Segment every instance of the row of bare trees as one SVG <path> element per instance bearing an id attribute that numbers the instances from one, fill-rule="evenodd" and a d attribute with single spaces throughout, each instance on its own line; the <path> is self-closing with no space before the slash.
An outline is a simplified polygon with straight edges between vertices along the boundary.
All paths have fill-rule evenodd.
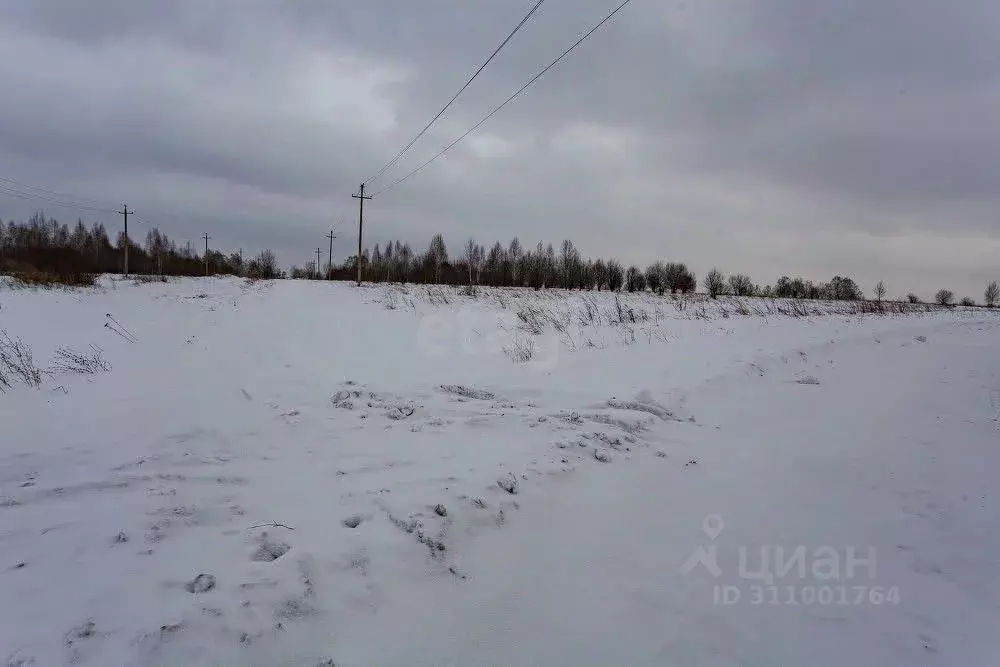
<path id="1" fill-rule="evenodd" d="M 496 242 L 488 248 L 471 238 L 465 243 L 459 256 L 450 256 L 442 235 L 435 235 L 424 252 L 416 252 L 408 242 L 392 241 L 364 251 L 361 257 L 363 280 L 374 282 L 404 282 L 461 285 L 548 287 L 638 292 L 647 290 L 658 293 L 692 293 L 698 285 L 695 274 L 684 264 L 676 262 L 655 262 L 644 269 L 634 265 L 626 268 L 615 259 L 583 258 L 571 240 L 564 240 L 558 247 L 540 242 L 532 249 L 526 249 L 516 237 L 507 245 Z M 772 285 L 758 285 L 749 275 L 738 273 L 726 276 L 720 269 L 714 268 L 703 277 L 702 287 L 712 298 L 722 295 L 835 300 L 864 300 L 865 293 L 852 278 L 838 275 L 825 282 L 815 282 L 799 277 L 782 276 Z M 356 277 L 356 257 L 350 257 L 341 265 L 332 266 L 326 277 L 350 281 Z M 992 307 L 1000 299 L 994 281 L 987 289 L 984 302 Z M 954 293 L 942 289 L 935 297 L 936 302 L 949 306 L 954 301 Z M 886 298 L 887 288 L 882 280 L 871 291 L 878 302 Z M 294 268 L 292 276 L 313 277 L 316 272 Z M 914 303 L 922 300 L 911 292 L 907 298 Z M 972 299 L 963 299 L 962 304 L 973 305 Z"/>
<path id="2" fill-rule="evenodd" d="M 397 241 L 376 245 L 371 252 L 365 250 L 361 257 L 363 279 L 373 282 L 403 282 L 502 286 L 551 287 L 559 288 L 687 293 L 694 292 L 698 284 L 695 274 L 683 263 L 657 261 L 643 269 L 634 265 L 626 268 L 615 259 L 583 258 L 571 240 L 564 240 L 558 247 L 540 242 L 532 249 L 526 249 L 516 237 L 507 246 L 496 241 L 489 249 L 472 238 L 468 240 L 457 257 L 450 256 L 442 235 L 435 235 L 424 252 L 415 252 L 410 244 Z M 759 286 L 746 274 L 726 275 L 714 268 L 703 279 L 703 288 L 713 297 L 722 295 L 851 300 L 864 299 L 863 292 L 851 278 L 835 276 L 827 283 L 816 283 L 800 278 L 780 277 L 774 286 Z M 327 277 L 351 281 L 356 275 L 356 258 L 350 257 L 344 264 L 332 267 Z M 293 267 L 292 276 L 313 277 L 315 272 Z"/>
<path id="3" fill-rule="evenodd" d="M 533 249 L 524 247 L 516 237 L 506 245 L 496 242 L 488 248 L 471 239 L 463 246 L 461 254 L 456 257 L 450 256 L 442 235 L 435 235 L 424 252 L 415 252 L 409 243 L 398 241 L 375 245 L 370 253 L 366 250 L 361 254 L 363 280 L 374 282 L 404 282 L 462 285 L 517 286 L 539 288 L 550 287 L 570 289 L 623 290 L 635 291 L 649 288 L 654 290 L 681 293 L 693 292 L 697 285 L 695 275 L 682 263 L 657 262 L 644 272 L 634 266 L 626 268 L 614 258 L 583 258 L 571 240 L 562 241 L 558 251 L 552 244 L 538 243 Z M 350 257 L 343 264 L 331 267 L 328 278 L 350 280 L 356 276 L 356 257 Z M 297 269 L 296 274 L 304 276 L 308 273 Z"/>
<path id="4" fill-rule="evenodd" d="M 128 247 L 130 270 L 135 273 L 166 275 L 203 275 L 207 271 L 214 274 L 230 274 L 261 278 L 276 278 L 282 276 L 275 254 L 267 249 L 245 260 L 239 251 L 227 255 L 214 249 L 200 255 L 190 241 L 181 246 L 154 227 L 147 231 L 144 243 L 138 243 L 119 232 L 113 244 L 104 225 L 96 223 L 88 227 L 79 219 L 73 228 L 38 211 L 25 222 L 0 222 L 0 272 L 26 273 L 41 272 L 56 275 L 115 273 L 123 272 L 126 243 Z"/>
<path id="5" fill-rule="evenodd" d="M 558 247 L 540 242 L 532 249 L 524 247 L 516 237 L 506 245 L 496 242 L 488 248 L 469 238 L 458 257 L 451 257 L 441 234 L 433 236 L 425 252 L 415 252 L 408 242 L 392 241 L 364 251 L 361 260 L 364 280 L 375 282 L 409 282 L 438 284 L 543 287 L 683 293 L 695 292 L 697 285 L 696 275 L 683 263 L 657 261 L 642 269 L 634 265 L 626 268 L 614 258 L 584 258 L 571 240 L 564 240 Z M 241 252 L 226 254 L 213 249 L 200 256 L 191 241 L 179 246 L 156 228 L 149 229 L 142 245 L 119 233 L 113 244 L 102 223 L 86 227 L 81 220 L 72 228 L 38 212 L 25 222 L 0 222 L 0 272 L 42 271 L 57 274 L 86 273 L 114 273 L 122 271 L 125 245 L 129 247 L 130 265 L 134 272 L 165 275 L 202 275 L 208 269 L 209 273 L 265 278 L 284 277 L 274 253 L 268 249 L 245 261 Z M 702 286 L 709 295 L 757 296 L 806 299 L 863 300 L 863 290 L 850 277 L 834 276 L 830 281 L 818 283 L 798 277 L 781 276 L 773 285 L 758 286 L 747 274 L 738 273 L 727 276 L 715 267 L 703 277 Z M 326 278 L 349 280 L 356 276 L 356 258 L 352 256 L 342 264 L 329 267 Z M 1000 286 L 991 280 L 984 293 L 984 304 L 993 308 L 1000 300 Z M 955 294 L 944 288 L 935 294 L 934 301 L 944 306 L 954 303 Z M 317 277 L 319 273 L 314 265 L 305 270 L 292 266 L 291 277 Z M 871 292 L 879 302 L 886 296 L 886 286 L 881 280 Z M 913 303 L 921 299 L 911 292 L 906 298 Z M 962 305 L 975 305 L 972 299 L 964 298 Z"/>
<path id="6" fill-rule="evenodd" d="M 983 303 L 986 307 L 993 308 L 1000 302 L 1000 284 L 994 280 L 988 283 L 984 291 L 983 299 Z M 945 306 L 950 305 L 954 303 L 955 295 L 953 291 L 948 289 L 942 289 L 935 293 L 934 299 L 935 303 Z M 974 299 L 965 296 L 959 303 L 963 306 L 973 306 L 977 305 Z M 911 301 L 915 299 L 915 295 L 910 294 Z"/>

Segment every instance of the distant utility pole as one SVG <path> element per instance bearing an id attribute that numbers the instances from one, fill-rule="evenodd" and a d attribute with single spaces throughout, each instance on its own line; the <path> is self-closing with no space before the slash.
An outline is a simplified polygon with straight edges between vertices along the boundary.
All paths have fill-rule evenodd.
<path id="1" fill-rule="evenodd" d="M 315 275 L 318 280 L 320 273 L 320 260 L 321 248 L 317 246 L 316 253 Z"/>
<path id="2" fill-rule="evenodd" d="M 129 248 L 128 225 L 128 215 L 136 213 L 133 211 L 129 211 L 127 204 L 123 203 L 122 210 L 116 213 L 123 215 L 124 219 L 124 232 L 125 236 L 124 245 L 124 274 L 127 278 L 129 271 L 128 261 L 129 259 Z"/>
<path id="3" fill-rule="evenodd" d="M 210 238 L 211 238 L 207 232 L 203 236 L 205 243 L 205 252 L 204 256 L 205 270 L 206 277 L 209 273 L 208 263 L 209 255 L 209 249 L 208 242 Z"/>
<path id="4" fill-rule="evenodd" d="M 243 251 L 241 247 L 239 250 L 239 275 L 242 276 L 244 271 L 243 266 Z"/>
<path id="5" fill-rule="evenodd" d="M 332 249 L 333 241 L 336 237 L 333 233 L 332 229 L 329 234 L 324 238 L 328 238 L 330 242 L 329 245 L 328 267 L 327 278 L 332 280 Z"/>
<path id="6" fill-rule="evenodd" d="M 365 195 L 365 183 L 361 182 L 359 194 L 353 194 L 352 198 L 359 199 L 359 225 L 358 242 L 357 265 L 357 284 L 360 288 L 362 275 L 361 263 L 362 253 L 363 215 L 363 204 L 365 200 L 370 200 L 374 197 Z"/>

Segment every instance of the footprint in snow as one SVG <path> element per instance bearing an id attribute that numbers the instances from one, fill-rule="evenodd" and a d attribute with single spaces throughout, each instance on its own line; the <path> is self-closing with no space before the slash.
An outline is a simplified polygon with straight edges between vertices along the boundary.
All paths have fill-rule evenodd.
<path id="1" fill-rule="evenodd" d="M 194 594 L 208 592 L 215 588 L 216 584 L 216 578 L 212 575 L 203 573 L 198 575 L 191 581 L 184 585 L 185 589 L 188 592 Z"/>
<path id="2" fill-rule="evenodd" d="M 291 546 L 283 542 L 269 538 L 266 532 L 260 536 L 260 543 L 258 547 L 251 556 L 251 560 L 258 562 L 272 562 L 284 555 L 291 549 Z"/>

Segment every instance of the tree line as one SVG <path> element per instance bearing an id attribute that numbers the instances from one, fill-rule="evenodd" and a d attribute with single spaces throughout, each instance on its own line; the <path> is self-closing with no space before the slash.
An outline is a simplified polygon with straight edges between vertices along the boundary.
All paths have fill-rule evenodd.
<path id="1" fill-rule="evenodd" d="M 408 243 L 399 240 L 376 244 L 371 250 L 365 249 L 361 256 L 363 280 L 374 282 L 391 282 L 460 285 L 506 286 L 600 290 L 645 289 L 647 274 L 636 267 L 626 267 L 614 258 L 583 258 L 571 240 L 564 240 L 557 251 L 553 245 L 540 242 L 533 248 L 525 248 L 516 237 L 506 245 L 498 241 L 488 248 L 470 239 L 457 257 L 450 255 L 443 237 L 439 234 L 433 237 L 425 251 L 418 252 Z M 692 293 L 697 285 L 695 275 L 684 263 L 657 263 L 654 280 L 655 288 L 677 293 Z M 328 270 L 327 277 L 340 280 L 351 280 L 357 276 L 357 258 L 353 256 Z M 291 276 L 310 277 L 314 274 L 311 266 L 303 270 L 293 266 Z"/>
<path id="2" fill-rule="evenodd" d="M 112 243 L 104 224 L 95 223 L 88 227 L 79 219 L 73 229 L 53 218 L 47 218 L 43 212 L 36 212 L 26 222 L 0 221 L 0 272 L 30 275 L 39 273 L 65 277 L 83 276 L 102 273 L 120 273 L 124 271 L 125 248 L 127 242 L 130 271 L 141 274 L 181 276 L 212 274 L 227 274 L 261 278 L 282 277 L 275 254 L 268 249 L 246 259 L 238 252 L 227 254 L 212 249 L 200 255 L 190 241 L 181 246 L 154 227 L 146 231 L 145 242 L 141 244 L 119 232 Z"/>
<path id="3" fill-rule="evenodd" d="M 515 286 L 539 289 L 545 287 L 574 289 L 685 294 L 696 291 L 698 283 L 695 273 L 682 262 L 657 261 L 643 269 L 635 265 L 625 267 L 614 258 L 583 258 L 571 240 L 564 240 L 557 249 L 551 244 L 538 243 L 534 249 L 526 249 L 515 236 L 506 246 L 498 241 L 488 248 L 471 238 L 467 241 L 458 256 L 450 256 L 442 235 L 436 234 L 424 252 L 415 252 L 410 244 L 398 240 L 376 244 L 372 250 L 364 249 L 361 258 L 363 280 L 371 282 L 405 282 L 457 285 Z M 703 277 L 702 288 L 713 298 L 722 295 L 835 300 L 864 300 L 866 294 L 853 278 L 837 275 L 825 282 L 816 282 L 800 277 L 781 276 L 773 285 L 758 285 L 750 276 L 740 273 L 727 276 L 716 267 Z M 352 256 L 340 264 L 329 267 L 325 274 L 328 279 L 353 280 L 357 275 L 357 258 Z M 995 280 L 984 291 L 984 303 L 991 307 L 1000 301 L 1000 290 Z M 291 277 L 311 278 L 318 275 L 313 263 L 304 268 L 292 267 Z M 939 290 L 933 300 L 942 305 L 950 305 L 955 298 L 951 290 Z M 871 292 L 879 302 L 886 297 L 887 289 L 883 281 L 879 281 Z M 914 303 L 922 300 L 911 292 L 906 299 Z M 967 296 L 961 305 L 976 305 Z"/>
<path id="4" fill-rule="evenodd" d="M 552 288 L 683 294 L 695 292 L 699 285 L 696 275 L 683 262 L 657 261 L 644 268 L 634 265 L 626 267 L 614 258 L 584 258 L 571 240 L 564 240 L 558 247 L 540 242 L 533 248 L 524 247 L 516 236 L 506 246 L 498 241 L 488 248 L 469 238 L 457 256 L 450 255 L 443 237 L 437 233 L 424 251 L 415 251 L 409 243 L 394 240 L 362 251 L 362 276 L 365 281 L 484 286 L 515 286 L 539 289 Z M 357 274 L 356 256 L 322 270 L 313 263 L 282 272 L 273 251 L 266 249 L 247 259 L 239 252 L 226 253 L 211 249 L 200 255 L 190 240 L 181 246 L 154 227 L 148 230 L 142 245 L 118 232 L 113 244 L 103 224 L 95 223 L 88 227 L 80 219 L 72 229 L 39 211 L 23 222 L 0 222 L 0 272 L 22 274 L 38 272 L 62 276 L 123 272 L 125 247 L 128 243 L 130 271 L 143 274 L 191 276 L 208 274 L 225 274 L 266 279 L 290 277 L 353 280 Z M 758 285 L 746 274 L 738 273 L 727 276 L 715 267 L 702 278 L 701 288 L 712 297 L 723 295 L 836 300 L 863 300 L 866 294 L 851 277 L 835 276 L 826 282 L 814 282 L 801 277 L 782 276 L 772 285 Z M 984 292 L 984 303 L 992 308 L 1000 299 L 1000 287 L 992 280 Z M 940 305 L 950 305 L 955 299 L 953 291 L 941 289 L 933 297 Z M 872 293 L 880 301 L 886 296 L 885 284 L 879 281 Z M 906 298 L 913 303 L 921 299 L 911 292 Z M 967 297 L 960 303 L 973 306 L 975 302 Z"/>
<path id="5" fill-rule="evenodd" d="M 496 241 L 489 249 L 472 239 L 466 242 L 458 256 L 450 256 L 442 235 L 435 235 L 425 251 L 416 253 L 409 244 L 398 240 L 375 245 L 371 252 L 364 250 L 361 257 L 363 279 L 372 282 L 404 282 L 460 285 L 515 286 L 537 288 L 550 287 L 574 289 L 685 294 L 696 291 L 698 283 L 695 273 L 682 262 L 656 261 L 644 269 L 634 265 L 626 267 L 613 258 L 583 258 L 571 240 L 564 240 L 557 251 L 554 245 L 540 242 L 532 249 L 526 249 L 516 237 L 506 245 Z M 709 295 L 762 296 L 808 299 L 858 300 L 865 298 L 863 293 L 852 278 L 836 276 L 826 283 L 815 283 L 802 278 L 780 277 L 774 285 L 759 286 L 746 274 L 725 275 L 717 269 L 713 269 L 703 279 L 702 286 Z M 342 280 L 353 280 L 357 274 L 356 257 L 350 257 L 343 263 L 330 268 L 326 277 Z M 291 276 L 306 278 L 316 276 L 311 264 L 304 269 L 292 268 Z"/>

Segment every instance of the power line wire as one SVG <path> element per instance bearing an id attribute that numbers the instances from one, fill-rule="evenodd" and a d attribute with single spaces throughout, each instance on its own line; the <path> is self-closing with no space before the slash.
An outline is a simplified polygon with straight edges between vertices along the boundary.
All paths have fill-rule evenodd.
<path id="1" fill-rule="evenodd" d="M 107 209 L 100 207 L 91 206 L 74 202 L 69 202 L 49 196 L 40 194 L 22 191 L 0 184 L 0 194 L 4 194 L 28 200 L 39 201 L 50 203 L 60 206 L 82 210 L 106 212 L 112 212 L 111 209 Z"/>
<path id="2" fill-rule="evenodd" d="M 92 202 L 96 204 L 109 204 L 113 206 L 118 206 L 108 200 L 104 200 L 63 193 L 32 185 L 10 178 L 0 176 L 0 196 L 4 195 L 29 201 L 36 201 L 64 208 L 93 213 L 121 214 L 116 208 L 106 208 L 102 206 L 96 206 L 78 202 Z M 141 224 L 147 225 L 152 224 L 147 218 L 135 216 L 135 221 Z M 36 192 L 29 192 L 24 189 L 32 190 Z"/>
<path id="3" fill-rule="evenodd" d="M 0 176 L 0 180 L 18 187 L 32 190 L 64 200 L 77 200 L 91 204 L 108 205 L 112 206 L 117 205 L 107 200 L 100 200 L 64 193 L 62 193 L 31 185 L 5 177 Z"/>
<path id="4" fill-rule="evenodd" d="M 114 210 L 64 201 L 49 196 L 15 190 L 6 186 L 0 185 L 0 195 L 5 195 L 25 200 L 42 202 L 65 208 L 88 212 L 117 213 Z"/>
<path id="5" fill-rule="evenodd" d="M 399 160 L 428 130 L 445 112 L 511 40 L 514 36 L 527 22 L 546 0 L 538 0 L 528 12 L 486 60 L 437 114 L 388 162 L 384 165 L 372 176 L 363 181 L 367 183 L 379 178 Z"/>
<path id="6" fill-rule="evenodd" d="M 632 1 L 630 0 L 623 0 L 615 9 L 568 48 L 553 61 L 531 78 L 519 89 L 498 106 L 491 111 L 467 131 L 449 144 L 431 158 L 400 178 L 374 193 L 373 197 L 381 194 L 400 184 L 421 171 L 446 153 L 452 148 L 471 134 L 522 93 L 562 60 L 578 46 L 611 19 L 622 9 Z"/>

